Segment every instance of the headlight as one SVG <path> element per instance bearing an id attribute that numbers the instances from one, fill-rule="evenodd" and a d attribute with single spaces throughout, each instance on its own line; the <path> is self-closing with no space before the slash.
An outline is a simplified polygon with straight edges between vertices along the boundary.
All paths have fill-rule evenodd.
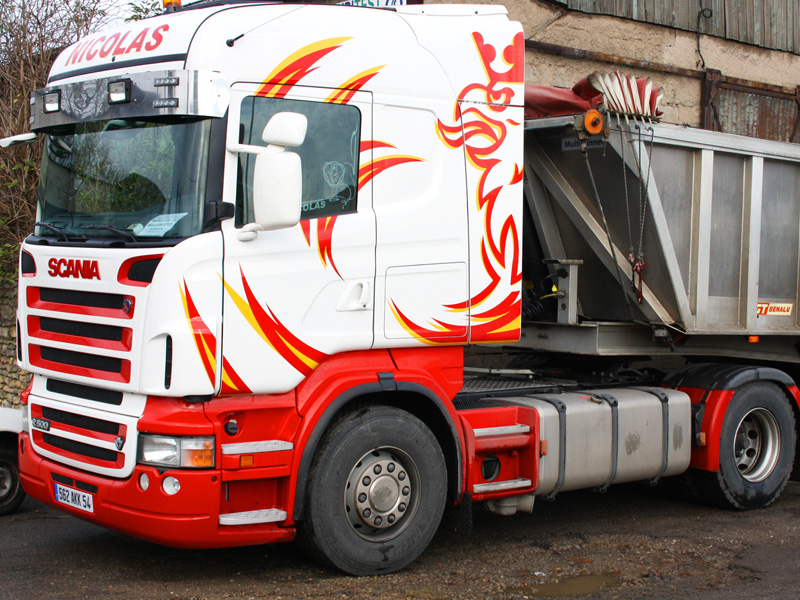
<path id="1" fill-rule="evenodd" d="M 138 463 L 162 467 L 185 468 L 214 468 L 215 444 L 215 437 L 174 437 L 145 434 L 139 434 Z"/>
<path id="2" fill-rule="evenodd" d="M 22 422 L 21 427 L 22 425 L 22 431 L 26 433 L 30 433 L 29 416 L 29 408 L 27 404 L 23 404 L 22 407 L 22 417 L 21 415 Z"/>

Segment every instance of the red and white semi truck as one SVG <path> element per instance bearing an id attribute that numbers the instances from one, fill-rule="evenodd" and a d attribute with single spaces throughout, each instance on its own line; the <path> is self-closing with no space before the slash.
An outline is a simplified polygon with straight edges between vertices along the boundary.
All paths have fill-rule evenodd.
<path id="1" fill-rule="evenodd" d="M 478 502 L 507 515 L 561 491 L 678 475 L 702 499 L 741 509 L 765 506 L 777 498 L 793 471 L 799 393 L 796 385 L 800 152 L 799 147 L 655 123 L 655 91 L 622 77 L 595 81 L 610 86 L 584 113 L 524 118 L 524 32 L 499 6 L 404 5 L 391 10 L 224 0 L 212 1 L 88 36 L 58 55 L 45 88 L 32 94 L 32 130 L 45 136 L 36 229 L 21 247 L 18 317 L 18 365 L 32 373 L 19 442 L 19 468 L 26 493 L 68 513 L 139 538 L 177 547 L 207 548 L 301 540 L 313 554 L 354 575 L 392 572 L 412 562 L 431 541 L 445 510 Z M 464 355 L 483 344 L 513 353 L 511 369 L 464 367 Z M 6 146 L 33 138 L 30 134 L 4 140 Z"/>

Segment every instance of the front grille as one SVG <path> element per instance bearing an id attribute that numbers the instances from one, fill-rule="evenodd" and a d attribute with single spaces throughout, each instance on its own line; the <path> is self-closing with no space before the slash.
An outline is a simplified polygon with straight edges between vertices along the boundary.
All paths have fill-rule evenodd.
<path id="1" fill-rule="evenodd" d="M 110 341 L 122 341 L 124 330 L 122 327 L 76 322 L 44 317 L 39 320 L 40 328 L 44 331 L 71 336 L 78 336 L 87 337 Z"/>
<path id="2" fill-rule="evenodd" d="M 56 461 L 90 471 L 113 476 L 123 476 L 130 473 L 134 465 L 136 449 L 135 418 L 84 408 L 76 410 L 69 405 L 33 398 L 29 403 L 32 442 L 38 452 Z"/>
<path id="3" fill-rule="evenodd" d="M 79 352 L 30 344 L 29 349 L 29 360 L 32 365 L 40 368 L 72 374 L 90 378 L 126 383 L 130 382 L 130 361 L 123 359 Z"/>
<path id="4" fill-rule="evenodd" d="M 131 362 L 127 354 L 133 350 L 134 336 L 131 320 L 134 314 L 136 297 L 132 295 L 30 286 L 25 291 L 26 306 L 30 311 L 26 318 L 28 361 L 33 367 L 54 373 L 61 373 L 88 379 L 127 384 L 131 382 Z"/>
<path id="5" fill-rule="evenodd" d="M 74 454 L 106 462 L 116 463 L 119 453 L 64 438 L 57 437 L 52 434 L 42 434 L 44 443 L 64 451 Z"/>
<path id="6" fill-rule="evenodd" d="M 121 406 L 123 399 L 123 393 L 118 391 L 104 389 L 53 379 L 47 379 L 46 388 L 48 391 L 77 398 L 85 399 L 110 405 Z"/>
<path id="7" fill-rule="evenodd" d="M 123 304 L 125 296 L 117 294 L 91 292 L 68 290 L 52 288 L 39 288 L 40 301 L 58 304 L 66 304 L 76 306 L 85 306 L 98 308 L 117 309 L 123 309 Z"/>
<path id="8" fill-rule="evenodd" d="M 127 319 L 133 318 L 135 305 L 134 298 L 127 295 L 29 286 L 26 294 L 27 304 L 30 308 L 55 311 L 61 313 L 66 313 Z"/>
<path id="9" fill-rule="evenodd" d="M 111 357 L 97 356 L 83 353 L 60 349 L 47 347 L 41 347 L 41 356 L 43 360 L 79 367 L 92 368 L 113 373 L 120 373 L 122 369 L 122 363 L 121 359 Z"/>
<path id="10" fill-rule="evenodd" d="M 95 348 L 123 351 L 130 351 L 132 343 L 132 329 L 125 327 L 98 324 L 48 317 L 28 316 L 28 332 L 30 337 L 45 340 L 67 343 Z"/>
<path id="11" fill-rule="evenodd" d="M 83 429 L 114 436 L 118 435 L 120 427 L 118 424 L 107 421 L 67 412 L 53 408 L 43 407 L 42 412 L 43 418 L 49 421 L 66 425 L 77 428 Z"/>

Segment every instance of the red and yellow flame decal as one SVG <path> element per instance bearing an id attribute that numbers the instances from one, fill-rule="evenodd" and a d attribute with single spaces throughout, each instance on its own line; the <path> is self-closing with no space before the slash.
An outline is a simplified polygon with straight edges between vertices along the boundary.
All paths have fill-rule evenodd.
<path id="1" fill-rule="evenodd" d="M 365 163 L 362 163 L 359 168 L 358 185 L 359 190 L 368 182 L 383 171 L 401 164 L 424 161 L 424 159 L 415 156 L 396 154 L 392 154 L 369 160 Z M 361 154 L 367 152 L 369 158 L 371 150 L 384 149 L 396 149 L 396 146 L 389 143 L 376 140 L 361 142 L 360 149 Z"/>
<path id="2" fill-rule="evenodd" d="M 320 260 L 325 268 L 331 267 L 342 280 L 343 278 L 335 264 L 333 257 L 333 248 L 332 244 L 334 227 L 337 217 L 334 216 L 301 222 L 301 230 L 307 245 L 312 246 L 312 232 L 316 230 L 317 246 Z M 424 159 L 408 155 L 390 154 L 361 164 L 359 169 L 358 184 L 358 190 L 362 189 L 364 185 L 380 173 L 392 167 L 402 164 L 423 161 Z M 396 149 L 394 145 L 381 141 L 371 140 L 360 143 L 360 153 L 366 153 L 369 158 L 374 149 Z"/>
<path id="3" fill-rule="evenodd" d="M 468 342 L 468 330 L 465 323 L 457 324 L 451 324 L 438 320 L 434 319 L 425 327 L 415 323 L 402 312 L 395 302 L 390 300 L 389 304 L 393 314 L 402 327 L 413 337 L 424 343 L 433 345 L 446 344 L 459 344 Z M 445 340 L 440 338 L 448 338 Z"/>
<path id="4" fill-rule="evenodd" d="M 385 65 L 373 67 L 362 72 L 346 81 L 334 92 L 324 102 L 342 104 L 347 104 L 358 91 L 371 79 L 376 76 Z"/>
<path id="5" fill-rule="evenodd" d="M 312 223 L 316 223 L 317 240 L 318 254 L 323 265 L 326 269 L 330 265 L 339 277 L 343 279 L 334 262 L 332 251 L 332 238 L 334 226 L 337 217 L 333 216 L 311 220 L 301 221 L 301 229 L 307 244 L 311 246 Z"/>
<path id="6" fill-rule="evenodd" d="M 179 287 L 184 308 L 201 361 L 212 386 L 216 385 L 215 375 L 216 365 L 216 349 L 217 345 L 216 338 L 202 319 L 192 299 L 185 281 L 183 287 Z M 252 392 L 223 356 L 223 366 L 221 395 L 248 394 Z"/>
<path id="7" fill-rule="evenodd" d="M 314 42 L 296 51 L 281 62 L 265 79 L 263 84 L 256 93 L 257 96 L 281 98 L 285 97 L 294 86 L 310 73 L 317 69 L 317 62 L 351 38 L 347 37 L 338 37 Z"/>
<path id="8" fill-rule="evenodd" d="M 473 39 L 488 82 L 469 84 L 462 90 L 454 107 L 453 125 L 437 121 L 436 134 L 445 146 L 451 149 L 463 148 L 470 165 L 480 173 L 475 199 L 478 215 L 482 218 L 484 232 L 481 241 L 482 265 L 490 280 L 487 285 L 466 302 L 448 305 L 443 308 L 455 313 L 470 312 L 470 343 L 491 343 L 516 341 L 519 337 L 521 322 L 521 259 L 519 243 L 519 230 L 512 213 L 502 218 L 499 199 L 506 185 L 512 186 L 522 182 L 522 169 L 515 163 L 507 184 L 488 189 L 489 178 L 499 169 L 508 168 L 508 163 L 501 160 L 499 151 L 508 138 L 508 127 L 518 127 L 520 123 L 503 116 L 514 96 L 514 90 L 510 85 L 522 84 L 524 72 L 524 38 L 520 31 L 502 53 L 502 60 L 509 68 L 502 72 L 491 68 L 498 52 L 492 45 L 484 43 L 482 34 L 474 32 Z M 450 333 L 458 326 L 436 321 L 433 329 L 417 326 L 390 300 L 390 307 L 400 324 L 415 337 L 425 343 L 454 343 Z M 461 100 L 473 100 L 477 103 L 462 110 Z M 482 312 L 476 312 L 477 307 L 488 305 Z"/>
<path id="9" fill-rule="evenodd" d="M 258 300 L 253 293 L 242 271 L 240 270 L 246 299 L 239 295 L 226 281 L 224 287 L 239 310 L 251 326 L 264 341 L 295 369 L 305 376 L 309 375 L 328 355 L 311 347 L 292 334 L 278 319 L 268 306 L 262 307 Z"/>

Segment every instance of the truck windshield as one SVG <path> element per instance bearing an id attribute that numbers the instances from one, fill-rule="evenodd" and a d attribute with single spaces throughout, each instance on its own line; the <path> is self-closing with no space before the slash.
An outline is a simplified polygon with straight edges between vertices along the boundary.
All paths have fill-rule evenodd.
<path id="1" fill-rule="evenodd" d="M 202 232 L 210 126 L 209 119 L 167 123 L 120 119 L 80 124 L 64 134 L 47 135 L 38 190 L 37 235 L 72 241 L 115 238 L 130 241 L 174 243 L 176 239 L 188 237 Z"/>

